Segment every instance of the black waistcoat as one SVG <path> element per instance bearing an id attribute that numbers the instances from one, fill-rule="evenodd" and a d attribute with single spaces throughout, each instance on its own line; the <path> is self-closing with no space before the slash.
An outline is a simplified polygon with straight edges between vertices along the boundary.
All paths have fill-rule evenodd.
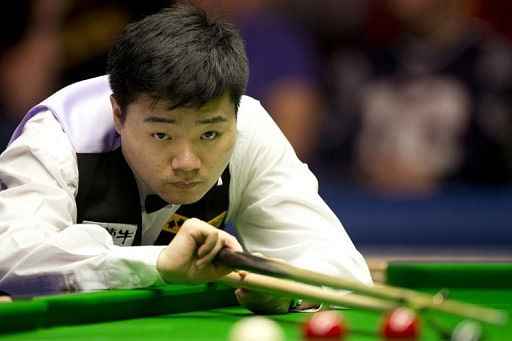
<path id="1" fill-rule="evenodd" d="M 76 199 L 77 207 L 77 223 L 89 222 L 101 225 L 115 238 L 119 238 L 111 228 L 112 224 L 122 224 L 134 227 L 133 243 L 127 245 L 140 245 L 142 227 L 140 199 L 136 182 L 132 172 L 125 160 L 120 147 L 112 152 L 100 153 L 77 153 L 79 176 L 79 187 Z M 224 228 L 229 201 L 229 188 L 230 176 L 228 166 L 222 175 L 223 185 L 215 186 L 196 203 L 187 205 L 182 205 L 176 212 L 164 225 L 160 234 L 154 243 L 158 245 L 165 245 L 169 243 L 185 220 L 193 217 L 201 219 L 219 228 Z"/>

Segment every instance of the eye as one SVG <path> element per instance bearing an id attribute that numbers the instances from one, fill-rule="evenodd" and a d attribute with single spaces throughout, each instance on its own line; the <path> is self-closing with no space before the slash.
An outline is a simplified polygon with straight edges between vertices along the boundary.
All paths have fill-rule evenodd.
<path id="1" fill-rule="evenodd" d="M 153 139 L 157 141 L 161 141 L 170 140 L 171 138 L 168 134 L 158 132 L 160 133 L 153 133 L 152 135 Z"/>
<path id="2" fill-rule="evenodd" d="M 206 132 L 201 135 L 201 139 L 210 140 L 212 140 L 216 138 L 220 135 L 220 133 L 216 131 L 210 131 Z"/>

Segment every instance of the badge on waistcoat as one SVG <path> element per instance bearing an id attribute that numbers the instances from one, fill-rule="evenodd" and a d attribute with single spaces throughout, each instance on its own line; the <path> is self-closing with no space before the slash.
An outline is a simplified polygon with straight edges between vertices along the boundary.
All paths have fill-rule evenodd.
<path id="1" fill-rule="evenodd" d="M 90 224 L 99 225 L 106 229 L 107 231 L 112 237 L 114 244 L 118 246 L 123 246 L 132 245 L 134 241 L 137 229 L 137 225 L 117 223 L 101 222 L 97 222 L 84 220 L 81 224 Z"/>
<path id="2" fill-rule="evenodd" d="M 162 225 L 162 230 L 168 232 L 176 234 L 185 221 L 190 218 L 179 214 L 175 213 Z M 224 211 L 218 215 L 208 221 L 207 222 L 211 225 L 218 228 L 221 227 L 223 221 L 228 211 Z"/>

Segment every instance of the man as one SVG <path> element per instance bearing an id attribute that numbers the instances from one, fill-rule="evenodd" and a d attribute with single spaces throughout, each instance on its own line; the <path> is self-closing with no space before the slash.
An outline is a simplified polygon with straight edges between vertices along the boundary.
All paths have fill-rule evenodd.
<path id="1" fill-rule="evenodd" d="M 143 287 L 163 283 L 202 283 L 214 280 L 231 270 L 212 261 L 220 249 L 243 250 L 234 237 L 219 229 L 231 220 L 246 250 L 285 260 L 299 266 L 368 283 L 372 282 L 366 264 L 351 242 L 338 219 L 318 195 L 316 179 L 298 159 L 286 139 L 256 100 L 243 96 L 248 77 L 246 56 L 240 38 L 231 26 L 208 17 L 198 9 L 182 5 L 170 8 L 128 26 L 110 52 L 107 76 L 86 80 L 64 88 L 31 110 L 14 133 L 9 146 L 0 157 L 0 176 L 4 189 L 0 194 L 0 289 L 15 295 L 32 295 L 51 292 Z M 239 301 L 250 309 L 268 312 L 286 312 L 291 301 L 238 290 Z"/>

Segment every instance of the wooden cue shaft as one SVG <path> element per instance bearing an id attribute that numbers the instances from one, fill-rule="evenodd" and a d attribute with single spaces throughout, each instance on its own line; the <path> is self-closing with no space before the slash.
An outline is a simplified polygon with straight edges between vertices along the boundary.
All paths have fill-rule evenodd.
<path id="1" fill-rule="evenodd" d="M 334 288 L 349 290 L 357 293 L 379 298 L 391 299 L 405 304 L 409 304 L 412 308 L 419 309 L 431 309 L 440 311 L 463 317 L 494 324 L 503 324 L 507 321 L 507 316 L 504 312 L 458 301 L 447 299 L 437 301 L 434 296 L 418 292 L 408 289 L 384 285 L 368 286 L 355 281 L 340 278 L 300 268 L 278 260 L 260 257 L 240 252 L 234 252 L 224 249 L 217 254 L 217 259 L 223 263 L 235 269 L 245 270 L 274 277 L 289 279 L 307 284 L 327 286 Z"/>
<path id="2" fill-rule="evenodd" d="M 215 280 L 219 283 L 236 288 L 243 288 L 265 293 L 270 294 L 293 298 L 301 298 L 314 303 L 323 303 L 340 306 L 355 308 L 360 308 L 378 311 L 388 311 L 399 306 L 392 302 L 375 298 L 345 293 L 336 292 L 332 289 L 327 289 L 288 280 L 252 273 L 247 273 L 244 275 L 234 272 Z"/>

